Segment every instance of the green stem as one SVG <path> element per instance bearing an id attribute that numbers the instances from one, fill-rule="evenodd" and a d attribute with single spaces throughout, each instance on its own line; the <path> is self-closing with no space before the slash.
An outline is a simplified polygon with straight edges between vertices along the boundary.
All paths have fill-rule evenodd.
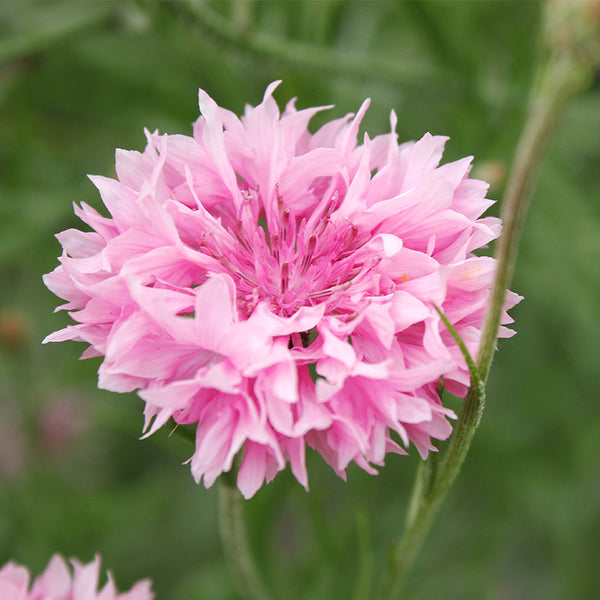
<path id="1" fill-rule="evenodd" d="M 438 468 L 432 474 L 428 473 L 426 463 L 419 467 L 415 483 L 404 534 L 392 553 L 392 575 L 386 587 L 385 593 L 381 596 L 382 600 L 392 600 L 400 598 L 406 576 L 421 548 L 433 521 L 447 493 L 458 474 L 468 452 L 472 438 L 480 420 L 483 401 L 482 388 L 471 387 L 464 401 L 458 423 L 452 435 L 450 443 Z"/>
<path id="2" fill-rule="evenodd" d="M 219 511 L 220 531 L 225 557 L 235 578 L 240 596 L 248 600 L 270 600 L 261 580 L 250 550 L 243 514 L 242 497 L 236 485 L 236 474 L 239 468 L 236 460 L 231 470 L 221 475 L 218 482 L 219 488 Z M 175 424 L 171 434 L 175 434 L 195 444 L 195 433 L 186 427 Z"/>
<path id="3" fill-rule="evenodd" d="M 471 386 L 463 403 L 458 421 L 438 470 L 430 474 L 424 466 L 418 471 L 404 533 L 392 556 L 392 571 L 383 600 L 400 599 L 405 578 L 419 551 L 439 509 L 461 468 L 480 420 L 485 400 L 485 386 L 494 352 L 507 289 L 510 284 L 516 260 L 520 235 L 537 173 L 553 132 L 568 100 L 582 85 L 587 75 L 586 65 L 581 65 L 573 54 L 555 51 L 538 70 L 538 81 L 532 91 L 525 124 L 519 140 L 502 205 L 504 230 L 496 249 L 497 269 L 483 328 L 479 355 L 475 371 L 469 357 L 465 357 L 471 370 Z M 455 333 L 441 312 L 440 314 L 451 333 Z M 465 352 L 464 346 L 457 340 L 458 345 Z"/>
<path id="4" fill-rule="evenodd" d="M 540 75 L 539 85 L 533 90 L 524 127 L 520 137 L 513 162 L 511 173 L 502 202 L 503 233 L 496 246 L 495 253 L 497 268 L 489 305 L 484 322 L 478 362 L 483 381 L 487 380 L 496 346 L 496 341 L 507 290 L 512 279 L 519 246 L 520 235 L 529 204 L 533 185 L 543 157 L 567 101 L 582 83 L 582 73 L 568 56 L 560 56 L 555 58 Z"/>
<path id="5" fill-rule="evenodd" d="M 260 578 L 250 550 L 243 516 L 242 497 L 235 484 L 235 478 L 233 473 L 236 469 L 224 474 L 219 478 L 219 516 L 221 537 L 226 558 L 234 575 L 240 596 L 248 600 L 268 600 L 269 597 Z"/>

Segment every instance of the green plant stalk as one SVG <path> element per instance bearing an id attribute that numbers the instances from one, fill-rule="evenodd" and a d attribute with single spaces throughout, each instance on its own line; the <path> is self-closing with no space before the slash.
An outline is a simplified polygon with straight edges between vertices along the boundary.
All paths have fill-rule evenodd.
<path id="1" fill-rule="evenodd" d="M 507 289 L 510 284 L 516 260 L 520 235 L 537 173 L 553 132 L 569 98 L 586 82 L 587 70 L 567 53 L 553 53 L 539 70 L 537 83 L 533 89 L 524 126 L 518 144 L 502 205 L 504 231 L 496 247 L 497 269 L 482 331 L 482 339 L 476 367 L 467 353 L 465 357 L 471 371 L 471 386 L 462 404 L 459 419 L 439 467 L 431 474 L 423 465 L 418 471 L 403 536 L 393 551 L 391 573 L 382 600 L 400 600 L 405 579 L 446 496 L 460 470 L 480 421 L 485 401 L 485 387 L 495 349 Z M 456 333 L 441 313 L 442 318 L 456 340 Z M 457 343 L 464 354 L 466 350 L 458 338 Z"/>
<path id="2" fill-rule="evenodd" d="M 436 472 L 432 474 L 433 481 L 429 481 L 427 462 L 422 463 L 419 467 L 405 529 L 402 537 L 392 554 L 392 575 L 386 588 L 386 592 L 381 596 L 382 600 L 392 600 L 400 598 L 406 576 L 421 548 L 433 521 L 460 469 L 468 452 L 472 438 L 479 423 L 484 399 L 482 390 L 472 387 L 464 400 L 458 423 L 453 434 L 448 448 Z"/>
<path id="3" fill-rule="evenodd" d="M 495 253 L 497 268 L 489 305 L 484 321 L 478 363 L 482 378 L 486 382 L 496 347 L 496 341 L 506 293 L 512 279 L 518 251 L 520 235 L 529 204 L 533 185 L 543 157 L 563 110 L 572 94 L 581 88 L 586 78 L 585 69 L 580 68 L 569 56 L 556 56 L 539 75 L 539 82 L 531 97 L 527 118 L 517 148 L 513 162 L 512 170 L 503 199 L 501 214 L 504 230 L 496 246 Z"/>
<path id="4" fill-rule="evenodd" d="M 219 511 L 220 531 L 225 555 L 235 579 L 240 596 L 247 600 L 269 600 L 269 596 L 265 589 L 250 551 L 243 514 L 242 497 L 235 483 L 235 477 L 234 472 L 238 470 L 233 468 L 231 472 L 222 474 L 219 480 Z"/>

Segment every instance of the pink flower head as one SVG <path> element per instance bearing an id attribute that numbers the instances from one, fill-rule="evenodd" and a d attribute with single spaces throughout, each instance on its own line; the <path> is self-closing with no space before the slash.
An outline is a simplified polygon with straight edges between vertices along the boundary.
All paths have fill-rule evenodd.
<path id="1" fill-rule="evenodd" d="M 196 424 L 196 449 L 190 460 L 194 478 L 209 487 L 222 472 L 230 470 L 236 453 L 244 452 L 237 481 L 244 496 L 250 497 L 289 462 L 298 481 L 306 487 L 305 444 L 317 450 L 342 478 L 351 460 L 372 474 L 388 452 L 403 453 L 411 441 L 424 458 L 433 447 L 431 438 L 442 440 L 450 436 L 452 411 L 442 405 L 435 386 L 441 376 L 450 392 L 464 396 L 470 379 L 465 361 L 434 307 L 439 305 L 475 355 L 496 261 L 472 254 L 500 234 L 499 219 L 479 217 L 489 206 L 486 183 L 468 178 L 470 157 L 438 167 L 446 138 L 427 134 L 418 141 L 397 145 L 395 113 L 391 115 L 392 133 L 357 142 L 359 125 L 369 103 L 365 101 L 357 113 L 327 123 L 313 134 L 307 129 L 310 118 L 324 108 L 296 109 L 292 100 L 281 114 L 272 95 L 277 82 L 268 87 L 262 102 L 239 118 L 200 91 L 201 116 L 194 125 L 193 136 L 148 134 L 145 152 L 116 150 L 116 179 L 92 177 L 111 216 L 106 218 L 85 204 L 74 210 L 94 231 L 67 230 L 57 236 L 64 249 L 60 266 L 45 277 L 46 286 L 68 302 L 63 306 L 77 323 L 47 337 L 45 341 L 79 340 L 90 344 L 83 357 L 104 356 L 99 372 L 99 387 L 120 392 L 140 390 L 149 435 L 171 419 L 180 424 Z M 509 293 L 507 309 L 519 299 Z"/>
<path id="2" fill-rule="evenodd" d="M 121 594 L 117 592 L 111 574 L 107 574 L 108 580 L 102 589 L 98 591 L 100 567 L 100 558 L 96 557 L 90 564 L 83 565 L 76 561 L 72 561 L 73 571 L 72 575 L 63 558 L 56 554 L 50 561 L 44 572 L 34 580 L 30 589 L 30 577 L 27 568 L 9 562 L 0 569 L 0 599 L 5 600 L 152 600 L 154 596 L 151 591 L 149 581 L 145 580 L 139 582 L 128 592 Z"/>

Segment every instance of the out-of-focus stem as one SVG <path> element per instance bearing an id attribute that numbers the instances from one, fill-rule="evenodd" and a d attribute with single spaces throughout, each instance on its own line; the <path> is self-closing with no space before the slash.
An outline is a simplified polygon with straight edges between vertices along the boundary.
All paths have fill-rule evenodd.
<path id="1" fill-rule="evenodd" d="M 360 508 L 356 514 L 357 539 L 358 561 L 353 600 L 368 600 L 372 581 L 373 567 L 373 555 L 370 538 L 370 529 L 369 516 L 366 509 Z"/>
<path id="2" fill-rule="evenodd" d="M 36 30 L 5 36 L 0 42 L 0 63 L 21 58 L 44 50 L 52 44 L 62 39 L 103 23 L 107 21 L 114 12 L 114 6 L 109 3 L 88 4 L 85 11 L 77 11 L 73 14 L 61 13 L 62 18 L 40 30 Z"/>
<path id="3" fill-rule="evenodd" d="M 221 537 L 226 558 L 234 575 L 240 596 L 247 600 L 270 600 L 259 575 L 249 547 L 243 514 L 242 497 L 235 484 L 235 478 L 231 472 L 222 474 L 219 481 L 219 516 Z"/>
<path id="4" fill-rule="evenodd" d="M 404 85 L 410 83 L 422 85 L 425 79 L 438 79 L 443 73 L 442 69 L 429 68 L 425 71 L 422 65 L 414 66 L 398 60 L 354 53 L 350 54 L 334 50 L 329 47 L 291 40 L 249 27 L 239 26 L 237 9 L 233 19 L 228 19 L 217 12 L 205 0 L 180 0 L 178 3 L 168 1 L 162 2 L 163 7 L 174 12 L 178 11 L 188 15 L 207 31 L 236 47 L 249 51 L 257 55 L 283 62 L 308 70 L 338 75 L 343 74 L 373 80 L 377 80 Z M 250 19 L 244 18 L 241 22 L 244 26 Z"/>

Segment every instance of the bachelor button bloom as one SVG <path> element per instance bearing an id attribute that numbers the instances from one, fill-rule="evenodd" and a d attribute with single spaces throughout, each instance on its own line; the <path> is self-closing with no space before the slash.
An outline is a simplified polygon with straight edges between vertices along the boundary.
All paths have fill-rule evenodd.
<path id="1" fill-rule="evenodd" d="M 435 310 L 439 306 L 475 355 L 496 261 L 472 254 L 501 233 L 498 218 L 479 218 L 490 205 L 485 182 L 469 179 L 470 157 L 438 167 L 446 138 L 427 134 L 418 141 L 397 145 L 395 113 L 391 115 L 392 132 L 357 144 L 358 128 L 369 103 L 365 101 L 356 114 L 329 122 L 312 134 L 308 129 L 309 119 L 324 107 L 297 110 L 292 99 L 281 115 L 272 94 L 278 81 L 268 87 L 262 102 L 239 117 L 217 105 L 203 90 L 199 91 L 201 116 L 194 124 L 193 136 L 148 134 L 145 152 L 116 150 L 116 179 L 92 177 L 111 216 L 106 218 L 84 203 L 74 210 L 94 231 L 67 230 L 57 236 L 64 249 L 59 266 L 44 278 L 49 289 L 68 302 L 63 306 L 77 323 L 48 336 L 46 341 L 79 340 L 90 344 L 83 357 L 104 356 L 99 372 L 99 387 L 118 392 L 138 391 L 145 404 L 146 427 L 148 436 L 172 418 L 177 424 L 196 424 L 196 448 L 190 460 L 193 477 L 209 487 L 222 472 L 230 470 L 236 453 L 243 452 L 237 483 L 245 497 L 250 497 L 289 462 L 297 480 L 306 487 L 305 445 L 317 450 L 342 478 L 351 460 L 372 474 L 388 452 L 405 454 L 411 442 L 424 459 L 433 447 L 431 439 L 445 440 L 451 432 L 452 411 L 442 405 L 436 386 L 441 377 L 450 392 L 463 397 L 470 378 L 463 356 Z M 519 299 L 509 292 L 506 309 Z"/>
<path id="2" fill-rule="evenodd" d="M 151 591 L 149 582 L 145 580 L 139 582 L 128 592 L 119 594 L 116 589 L 110 573 L 108 573 L 108 580 L 102 589 L 98 591 L 100 564 L 99 557 L 87 565 L 83 565 L 76 561 L 71 561 L 73 566 L 73 576 L 62 557 L 55 555 L 50 561 L 43 574 L 36 578 L 30 588 L 30 577 L 27 568 L 9 562 L 0 569 L 0 599 L 5 600 L 151 600 L 154 596 Z"/>

